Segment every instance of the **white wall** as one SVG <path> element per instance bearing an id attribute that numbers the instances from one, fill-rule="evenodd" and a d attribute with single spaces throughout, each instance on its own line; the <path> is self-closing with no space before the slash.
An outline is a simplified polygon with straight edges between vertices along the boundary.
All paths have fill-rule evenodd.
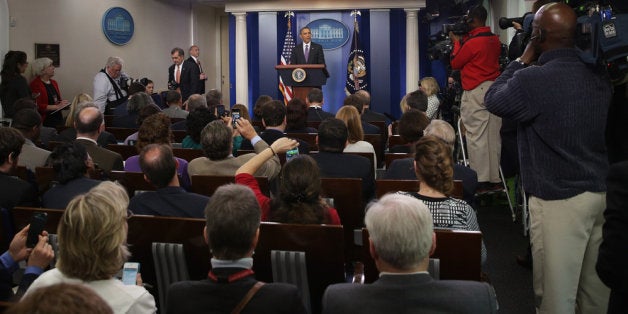
<path id="1" fill-rule="evenodd" d="M 132 1 L 110 0 L 8 0 L 9 15 L 16 19 L 16 26 L 9 29 L 9 49 L 22 50 L 28 54 L 30 60 L 34 60 L 34 43 L 52 43 L 60 45 L 60 66 L 56 72 L 55 78 L 59 83 L 63 98 L 71 100 L 74 95 L 81 92 L 92 94 L 92 81 L 94 76 L 104 65 L 108 56 L 119 56 L 125 60 L 124 71 L 134 78 L 148 77 L 155 82 L 156 90 L 167 89 L 167 69 L 172 62 L 170 58 L 170 50 L 177 45 L 187 51 L 194 37 L 201 50 L 201 59 L 206 73 L 214 73 L 219 68 L 219 57 L 209 53 L 215 46 L 216 38 L 213 34 L 214 20 L 214 9 L 204 7 L 195 9 L 186 1 L 136 0 Z M 129 11 L 134 20 L 135 32 L 130 42 L 123 46 L 118 46 L 109 42 L 104 35 L 101 28 L 102 17 L 106 10 L 117 5 Z M 216 86 L 215 75 L 210 75 L 207 86 Z"/>

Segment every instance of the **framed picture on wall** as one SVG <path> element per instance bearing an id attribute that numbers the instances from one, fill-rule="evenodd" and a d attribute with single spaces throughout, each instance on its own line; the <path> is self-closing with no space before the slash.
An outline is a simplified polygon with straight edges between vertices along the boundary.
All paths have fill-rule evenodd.
<path id="1" fill-rule="evenodd" d="M 46 57 L 52 60 L 55 67 L 60 67 L 60 44 L 43 44 L 35 43 L 35 58 L 42 58 Z"/>

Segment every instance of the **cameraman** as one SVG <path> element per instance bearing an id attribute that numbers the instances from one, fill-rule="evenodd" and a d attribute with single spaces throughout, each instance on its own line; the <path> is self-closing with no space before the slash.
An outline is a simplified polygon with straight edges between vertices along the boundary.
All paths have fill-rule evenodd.
<path id="1" fill-rule="evenodd" d="M 478 193 L 502 189 L 499 172 L 501 144 L 500 134 L 501 118 L 489 113 L 484 104 L 484 95 L 493 82 L 499 75 L 499 59 L 501 52 L 501 44 L 498 37 L 490 32 L 490 28 L 486 26 L 487 12 L 483 6 L 479 5 L 471 8 L 468 13 L 467 22 L 470 29 L 469 34 L 462 38 L 452 32 L 449 33 L 450 38 L 454 44 L 451 62 L 452 69 L 460 70 L 462 86 L 464 90 L 461 101 L 461 118 L 466 130 L 466 138 L 469 155 L 470 167 L 478 173 Z"/>
<path id="2" fill-rule="evenodd" d="M 121 104 L 126 102 L 127 98 L 127 86 L 128 77 L 122 72 L 123 60 L 118 57 L 109 57 L 106 64 L 106 67 L 98 72 L 94 78 L 93 85 L 93 102 L 99 107 L 100 111 L 106 114 L 111 114 L 114 108 Z"/>

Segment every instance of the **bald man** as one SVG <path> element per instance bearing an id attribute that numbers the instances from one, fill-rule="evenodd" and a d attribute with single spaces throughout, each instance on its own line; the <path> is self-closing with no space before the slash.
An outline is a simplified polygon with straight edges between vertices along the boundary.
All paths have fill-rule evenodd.
<path id="1" fill-rule="evenodd" d="M 92 158 L 95 166 L 100 169 L 106 172 L 113 170 L 124 170 L 123 163 L 121 155 L 117 153 L 98 146 L 97 140 L 100 135 L 105 129 L 104 118 L 103 114 L 95 104 L 90 103 L 80 109 L 75 118 L 74 126 L 77 132 L 76 141 L 84 146 L 89 154 Z"/>
<path id="2" fill-rule="evenodd" d="M 606 206 L 606 188 L 605 181 L 608 171 L 605 131 L 611 92 L 610 82 L 601 74 L 582 62 L 574 45 L 576 14 L 569 6 L 561 3 L 551 3 L 540 8 L 535 15 L 531 39 L 522 56 L 511 63 L 487 92 L 485 100 L 488 110 L 495 114 L 518 122 L 519 147 L 523 185 L 530 198 L 531 236 L 536 304 L 539 313 L 606 313 L 609 291 L 596 274 L 595 265 L 602 237 L 603 211 Z M 528 66 L 535 61 L 536 66 Z"/>

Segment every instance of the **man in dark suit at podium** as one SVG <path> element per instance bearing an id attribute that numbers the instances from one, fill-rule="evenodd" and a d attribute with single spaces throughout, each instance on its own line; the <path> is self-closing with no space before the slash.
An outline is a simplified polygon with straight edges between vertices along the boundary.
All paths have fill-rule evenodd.
<path id="1" fill-rule="evenodd" d="M 301 28 L 299 37 L 302 39 L 302 43 L 298 44 L 292 51 L 290 61 L 291 64 L 325 64 L 325 59 L 324 55 L 323 48 L 320 44 L 313 43 L 311 40 L 311 31 L 308 26 Z"/>

